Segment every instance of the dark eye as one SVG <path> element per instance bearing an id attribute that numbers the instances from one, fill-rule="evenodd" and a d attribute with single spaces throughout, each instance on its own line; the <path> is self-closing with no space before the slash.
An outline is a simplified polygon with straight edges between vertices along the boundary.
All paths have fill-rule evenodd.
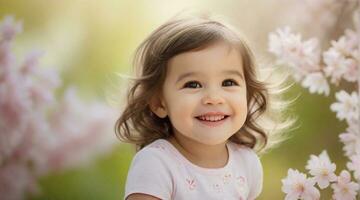
<path id="1" fill-rule="evenodd" d="M 228 87 L 229 86 L 238 86 L 238 83 L 235 81 L 231 79 L 227 79 L 223 81 L 222 86 Z"/>
<path id="2" fill-rule="evenodd" d="M 199 82 L 195 81 L 188 81 L 190 82 L 185 83 L 183 87 L 186 88 L 200 88 L 201 86 L 201 84 Z"/>

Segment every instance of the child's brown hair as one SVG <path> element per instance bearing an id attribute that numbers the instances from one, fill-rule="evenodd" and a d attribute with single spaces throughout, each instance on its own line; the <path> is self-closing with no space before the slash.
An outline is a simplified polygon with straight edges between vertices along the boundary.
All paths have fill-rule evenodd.
<path id="1" fill-rule="evenodd" d="M 150 108 L 150 100 L 161 91 L 165 78 L 167 67 L 167 62 L 173 57 L 184 52 L 200 50 L 217 41 L 224 41 L 236 47 L 241 55 L 243 62 L 247 94 L 248 111 L 246 120 L 242 128 L 229 138 L 233 142 L 253 148 L 258 145 L 260 149 L 265 149 L 280 141 L 284 137 L 274 137 L 286 129 L 292 124 L 294 120 L 287 118 L 283 118 L 282 111 L 287 107 L 288 103 L 274 97 L 277 94 L 281 94 L 284 90 L 278 87 L 283 84 L 272 86 L 259 80 L 256 63 L 252 52 L 245 41 L 235 29 L 225 23 L 206 16 L 193 16 L 184 18 L 174 18 L 162 25 L 154 31 L 140 44 L 135 53 L 133 64 L 137 71 L 137 75 L 128 92 L 127 104 L 122 114 L 116 123 L 115 130 L 117 135 L 121 141 L 136 144 L 137 151 L 157 139 L 162 138 L 166 138 L 172 135 L 172 127 L 169 118 L 160 118 L 153 114 Z M 276 108 L 269 109 L 269 100 L 272 99 L 274 105 L 281 105 Z M 272 122 L 269 124 L 261 124 L 258 120 Z M 272 124 L 272 128 L 266 128 L 264 127 Z M 269 137 L 276 139 L 269 142 Z M 271 111 L 265 116 L 265 111 Z M 286 81 L 285 77 L 281 82 Z M 271 92 L 270 89 L 276 89 Z"/>

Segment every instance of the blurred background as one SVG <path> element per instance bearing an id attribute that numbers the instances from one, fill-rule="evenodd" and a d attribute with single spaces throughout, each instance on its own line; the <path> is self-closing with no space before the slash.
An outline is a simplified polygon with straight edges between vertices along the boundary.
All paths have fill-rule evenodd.
<path id="1" fill-rule="evenodd" d="M 20 56 L 35 48 L 45 52 L 40 61 L 42 65 L 59 69 L 63 84 L 62 88 L 71 85 L 75 85 L 81 98 L 96 99 L 117 108 L 114 104 L 121 104 L 121 100 L 109 103 L 108 96 L 116 91 L 117 78 L 116 73 L 129 73 L 131 58 L 136 47 L 152 30 L 177 13 L 186 9 L 209 11 L 226 18 L 246 35 L 259 61 L 268 61 L 274 58 L 267 52 L 268 34 L 280 27 L 287 25 L 307 37 L 319 37 L 324 47 L 329 47 L 328 38 L 335 38 L 342 33 L 341 29 L 351 24 L 344 12 L 335 12 L 342 23 L 326 22 L 322 28 L 309 24 L 309 19 L 303 18 L 307 10 L 303 1 L 287 0 L 252 1 L 248 0 L 230 1 L 200 0 L 196 1 L 186 0 L 163 1 L 159 0 L 101 0 L 64 0 L 60 1 L 42 0 L 21 1 L 17 0 L 0 0 L 0 17 L 12 15 L 23 23 L 23 33 L 19 34 L 14 43 L 14 52 Z M 283 199 L 285 195 L 281 191 L 281 179 L 285 178 L 290 167 L 306 173 L 305 166 L 311 154 L 319 155 L 323 149 L 327 150 L 331 160 L 337 164 L 337 174 L 345 167 L 346 159 L 343 155 L 342 146 L 337 137 L 346 129 L 345 123 L 339 122 L 329 108 L 334 101 L 334 89 L 329 97 L 311 94 L 299 85 L 294 85 L 285 96 L 289 98 L 300 97 L 288 111 L 298 116 L 299 128 L 288 132 L 293 136 L 277 148 L 262 156 L 264 172 L 264 184 L 263 191 L 259 199 Z M 94 161 L 82 166 L 52 173 L 40 179 L 41 193 L 30 198 L 34 200 L 51 199 L 122 199 L 127 172 L 135 150 L 129 145 L 118 142 L 110 152 L 100 156 Z M 329 199 L 331 190 L 327 188 L 322 195 L 323 199 Z M 345 84 L 338 87 L 350 87 Z M 327 16 L 325 21 L 332 17 Z"/>

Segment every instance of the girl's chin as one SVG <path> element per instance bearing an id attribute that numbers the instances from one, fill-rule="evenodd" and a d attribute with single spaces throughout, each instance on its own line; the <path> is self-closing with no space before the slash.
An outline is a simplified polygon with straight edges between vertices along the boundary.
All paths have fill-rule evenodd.
<path id="1" fill-rule="evenodd" d="M 217 137 L 211 138 L 204 136 L 205 137 L 200 137 L 196 138 L 196 141 L 199 143 L 206 145 L 212 145 L 210 146 L 218 145 L 226 143 L 229 138 L 230 137 L 219 138 Z"/>

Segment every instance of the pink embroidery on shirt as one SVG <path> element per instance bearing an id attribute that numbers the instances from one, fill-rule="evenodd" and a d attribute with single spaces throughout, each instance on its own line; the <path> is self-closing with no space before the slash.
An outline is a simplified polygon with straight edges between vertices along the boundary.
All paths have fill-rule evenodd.
<path id="1" fill-rule="evenodd" d="M 228 174 L 225 174 L 222 179 L 224 184 L 226 185 L 227 184 L 231 181 L 232 176 L 229 172 Z"/>
<path id="2" fill-rule="evenodd" d="M 188 187 L 190 190 L 194 190 L 196 188 L 196 184 L 194 179 L 186 179 L 188 186 Z"/>
<path id="3" fill-rule="evenodd" d="M 240 185 L 242 185 L 246 182 L 244 177 L 243 176 L 240 176 L 236 177 L 236 182 Z"/>
<path id="4" fill-rule="evenodd" d="M 240 193 L 244 193 L 246 190 L 246 180 L 243 176 L 240 176 L 236 177 L 236 182 L 238 186 L 238 190 Z"/>

